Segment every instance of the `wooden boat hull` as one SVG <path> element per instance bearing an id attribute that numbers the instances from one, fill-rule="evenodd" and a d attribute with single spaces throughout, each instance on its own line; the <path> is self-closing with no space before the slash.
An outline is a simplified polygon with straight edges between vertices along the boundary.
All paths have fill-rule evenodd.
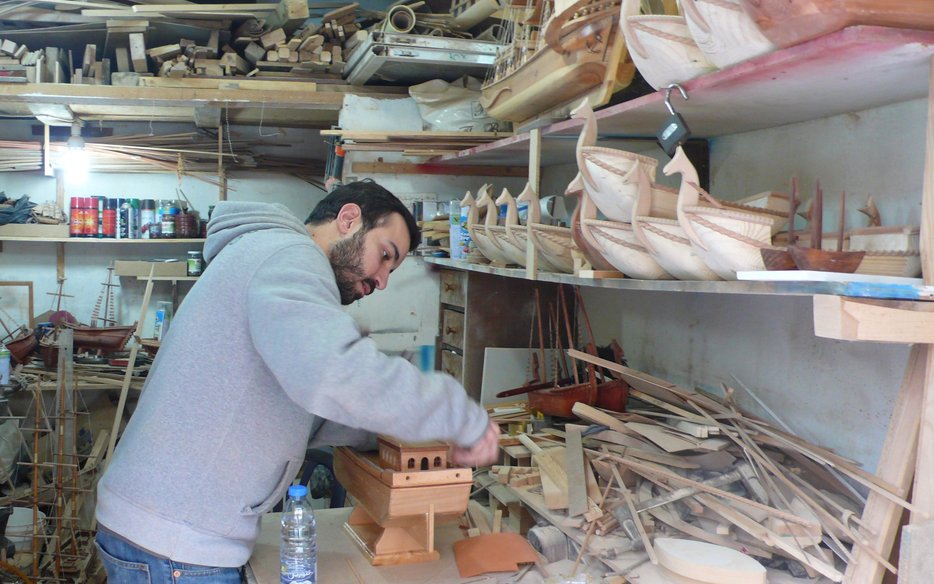
<path id="1" fill-rule="evenodd" d="M 493 241 L 508 260 L 509 264 L 524 266 L 526 262 L 526 253 L 525 248 L 519 248 L 515 242 L 506 231 L 505 226 L 486 226 L 487 237 Z"/>
<path id="2" fill-rule="evenodd" d="M 135 322 L 132 326 L 94 327 L 73 326 L 74 336 L 74 344 L 76 351 L 85 350 L 99 350 L 105 352 L 115 352 L 123 350 L 136 328 Z"/>
<path id="3" fill-rule="evenodd" d="M 584 220 L 582 224 L 582 228 L 590 238 L 596 242 L 602 251 L 604 256 L 610 261 L 614 268 L 631 278 L 649 280 L 672 279 L 671 275 L 659 264 L 639 241 L 633 232 L 631 224 L 625 223 L 596 220 Z"/>
<path id="4" fill-rule="evenodd" d="M 488 114 L 497 119 L 518 122 L 526 120 L 542 112 L 573 100 L 581 95 L 582 91 L 598 86 L 607 74 L 606 65 L 600 62 L 579 62 L 571 56 L 562 56 L 544 47 L 511 76 L 489 85 L 482 90 L 481 103 Z"/>
<path id="5" fill-rule="evenodd" d="M 766 270 L 775 271 L 798 270 L 797 266 L 791 254 L 787 249 L 781 248 L 766 247 L 760 249 L 761 256 Z"/>
<path id="6" fill-rule="evenodd" d="M 12 360 L 16 364 L 27 364 L 31 359 L 33 353 L 38 345 L 38 341 L 35 335 L 32 331 L 27 329 L 27 330 L 6 343 L 5 344 L 11 355 Z"/>
<path id="7" fill-rule="evenodd" d="M 897 252 L 879 252 L 867 251 L 855 273 L 902 277 L 920 277 L 922 273 L 921 257 L 919 251 Z"/>
<path id="8" fill-rule="evenodd" d="M 529 409 L 540 411 L 544 414 L 564 418 L 576 418 L 572 410 L 575 403 L 579 402 L 591 406 L 595 405 L 598 395 L 597 384 L 593 381 L 565 387 L 548 389 L 530 392 L 528 396 Z"/>
<path id="9" fill-rule="evenodd" d="M 491 262 L 503 264 L 507 264 L 509 260 L 499 248 L 487 235 L 485 229 L 481 226 L 473 226 L 469 228 L 469 233 L 477 248 L 480 253 Z"/>
<path id="10" fill-rule="evenodd" d="M 628 17 L 623 25 L 627 46 L 632 59 L 644 79 L 655 89 L 662 89 L 673 83 L 683 82 L 717 69 L 701 51 L 691 36 L 684 17 L 678 16 L 638 15 Z"/>
<path id="11" fill-rule="evenodd" d="M 862 251 L 833 251 L 795 246 L 789 246 L 789 251 L 794 259 L 798 269 L 836 272 L 843 273 L 854 273 L 859 267 L 866 253 Z"/>
<path id="12" fill-rule="evenodd" d="M 756 214 L 702 206 L 692 206 L 682 208 L 682 220 L 689 221 L 691 229 L 688 233 L 690 239 L 692 232 L 698 239 L 694 248 L 697 253 L 712 270 L 725 280 L 736 280 L 737 271 L 758 271 L 766 269 L 760 249 L 770 245 L 774 220 Z"/>
<path id="13" fill-rule="evenodd" d="M 415 518 L 423 517 L 429 510 L 429 503 L 434 505 L 435 523 L 455 521 L 466 511 L 472 480 L 471 468 L 461 468 L 406 472 L 396 472 L 379 467 L 374 458 L 345 447 L 335 448 L 333 463 L 335 475 L 339 482 L 381 527 L 406 527 Z"/>
<path id="14" fill-rule="evenodd" d="M 735 0 L 681 0 L 681 5 L 690 32 L 698 47 L 714 65 L 721 69 L 749 59 L 775 50 L 776 46 L 761 33 L 753 20 L 743 9 L 742 2 Z"/>
<path id="15" fill-rule="evenodd" d="M 515 122 L 523 122 L 543 112 L 586 98 L 593 108 L 606 104 L 615 88 L 627 87 L 634 77 L 635 66 L 626 66 L 626 46 L 618 29 L 622 8 L 610 2 L 602 5 L 580 6 L 579 14 L 590 22 L 585 28 L 591 32 L 584 35 L 584 29 L 576 28 L 572 18 L 563 23 L 552 21 L 550 29 L 541 31 L 545 38 L 562 36 L 560 29 L 566 27 L 571 30 L 565 37 L 576 40 L 577 45 L 561 52 L 549 44 L 544 44 L 523 64 L 507 75 L 483 87 L 480 101 L 486 111 L 495 118 Z"/>
<path id="16" fill-rule="evenodd" d="M 640 229 L 648 244 L 647 248 L 652 256 L 664 270 L 679 280 L 719 280 L 720 278 L 696 253 L 677 220 L 648 217 L 636 217 L 636 228 Z"/>
<path id="17" fill-rule="evenodd" d="M 787 47 L 855 25 L 866 25 L 918 29 L 934 29 L 934 3 L 927 0 L 749 0 L 742 3 L 744 8 L 763 34 L 778 47 Z"/>
<path id="18" fill-rule="evenodd" d="M 616 270 L 617 268 L 603 255 L 602 251 L 588 241 L 584 235 L 580 219 L 580 210 L 581 202 L 578 196 L 578 202 L 574 212 L 572 215 L 571 226 L 572 239 L 577 247 L 594 270 Z"/>
<path id="19" fill-rule="evenodd" d="M 572 250 L 574 246 L 570 228 L 554 226 L 536 223 L 529 226 L 529 236 L 533 244 L 542 256 L 546 258 L 548 264 L 564 273 L 573 273 L 574 269 Z"/>
<path id="20" fill-rule="evenodd" d="M 632 210 L 639 193 L 640 184 L 639 177 L 641 172 L 645 172 L 651 177 L 655 176 L 658 161 L 653 158 L 622 150 L 601 147 L 590 146 L 579 149 L 578 164 L 584 189 L 598 209 L 609 219 L 613 221 L 627 222 L 631 220 Z"/>

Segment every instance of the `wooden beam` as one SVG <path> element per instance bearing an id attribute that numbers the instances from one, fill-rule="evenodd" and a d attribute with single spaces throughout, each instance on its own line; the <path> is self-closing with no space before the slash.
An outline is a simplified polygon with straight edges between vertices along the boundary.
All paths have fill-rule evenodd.
<path id="1" fill-rule="evenodd" d="M 137 73 L 148 73 L 148 67 L 144 35 L 141 33 L 129 33 L 130 55 L 133 67 L 133 71 Z"/>
<path id="2" fill-rule="evenodd" d="M 374 162 L 353 162 L 353 172 L 361 174 L 408 174 L 431 175 L 482 176 L 511 177 L 526 177 L 527 168 L 511 166 L 460 166 L 432 164 Z"/>
<path id="3" fill-rule="evenodd" d="M 852 298 L 828 295 L 814 295 L 814 335 L 821 337 L 853 341 L 867 341 L 901 343 L 934 343 L 934 304 L 918 302 Z"/>
<path id="4" fill-rule="evenodd" d="M 899 496 L 905 497 L 914 475 L 923 387 L 926 375 L 926 360 L 930 348 L 918 345 L 912 348 L 906 368 L 906 373 L 889 422 L 888 429 L 876 471 L 877 476 L 901 490 Z M 862 514 L 859 532 L 869 547 L 888 557 L 896 535 L 903 509 L 888 499 L 874 492 L 870 492 Z M 845 581 L 851 584 L 879 584 L 886 569 L 859 546 L 855 546 L 846 570 Z"/>
<path id="5" fill-rule="evenodd" d="M 280 0 L 274 13 L 267 16 L 265 20 L 265 26 L 269 29 L 282 28 L 287 32 L 292 32 L 299 28 L 302 24 L 310 15 L 309 8 L 307 0 Z"/>
<path id="6" fill-rule="evenodd" d="M 226 12 L 235 13 L 250 13 L 276 11 L 279 4 L 263 3 L 257 3 L 255 4 L 197 4 L 175 5 L 156 4 L 150 5 L 134 5 L 131 10 L 135 13 L 195 13 L 199 12 L 212 13 L 222 13 Z"/>

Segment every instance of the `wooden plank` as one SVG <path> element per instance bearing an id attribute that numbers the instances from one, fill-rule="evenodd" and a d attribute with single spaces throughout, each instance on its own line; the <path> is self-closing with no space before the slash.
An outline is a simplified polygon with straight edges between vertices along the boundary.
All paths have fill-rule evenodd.
<path id="1" fill-rule="evenodd" d="M 265 24 L 267 28 L 272 29 L 281 27 L 287 32 L 294 32 L 310 15 L 309 8 L 307 0 L 280 0 L 274 13 L 267 16 L 265 20 Z"/>
<path id="2" fill-rule="evenodd" d="M 429 164 L 377 162 L 355 162 L 351 164 L 355 173 L 366 174 L 407 174 L 430 175 L 479 176 L 516 177 L 524 177 L 527 173 L 527 168 L 512 166 L 460 166 Z"/>
<path id="3" fill-rule="evenodd" d="M 497 132 L 458 132 L 436 131 L 369 131 L 333 129 L 335 130 L 321 130 L 321 136 L 340 136 L 346 140 L 365 141 L 421 140 L 438 140 L 451 139 L 459 141 L 481 141 L 494 140 L 511 136 L 511 133 Z"/>
<path id="4" fill-rule="evenodd" d="M 123 47 L 117 47 L 115 50 L 117 65 L 117 72 L 131 72 L 130 67 L 130 61 L 128 48 Z"/>
<path id="5" fill-rule="evenodd" d="M 568 477 L 568 516 L 573 517 L 582 515 L 588 511 L 589 507 L 584 471 L 585 462 L 584 458 L 581 433 L 580 429 L 573 429 L 567 432 L 565 453 L 566 457 L 565 469 Z"/>
<path id="6" fill-rule="evenodd" d="M 199 12 L 222 13 L 226 12 L 239 14 L 246 13 L 269 12 L 277 9 L 278 4 L 264 3 L 258 3 L 254 4 L 203 4 L 169 5 L 163 4 L 141 5 L 137 4 L 132 7 L 133 12 L 138 14 L 161 13 L 195 13 Z"/>
<path id="7" fill-rule="evenodd" d="M 813 312 L 815 335 L 821 337 L 853 341 L 865 341 L 907 343 L 934 343 L 934 305 L 919 302 L 853 298 L 828 295 L 814 295 Z"/>
<path id="8" fill-rule="evenodd" d="M 148 73 L 148 67 L 144 35 L 141 33 L 129 33 L 130 56 L 133 66 L 133 71 L 137 73 Z"/>

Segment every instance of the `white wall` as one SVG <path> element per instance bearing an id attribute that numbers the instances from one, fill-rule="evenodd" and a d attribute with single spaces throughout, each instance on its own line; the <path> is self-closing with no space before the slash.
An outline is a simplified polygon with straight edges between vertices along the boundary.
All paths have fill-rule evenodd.
<path id="1" fill-rule="evenodd" d="M 409 258 L 392 276 L 389 287 L 347 309 L 369 331 L 393 331 L 394 335 L 375 336 L 382 347 L 394 351 L 411 350 L 422 344 L 433 344 L 437 329 L 438 280 L 421 259 Z M 112 259 L 184 258 L 188 250 L 201 247 L 182 244 L 149 245 L 81 242 L 65 244 L 65 293 L 75 297 L 63 299 L 62 307 L 87 323 Z M 185 176 L 179 185 L 176 175 L 169 173 L 147 174 L 91 174 L 83 185 L 68 183 L 66 187 L 66 203 L 71 196 L 102 195 L 113 197 L 180 198 L 175 191 L 179 186 L 195 208 L 206 216 L 209 206 L 218 202 L 217 186 Z M 303 221 L 325 192 L 293 176 L 257 171 L 231 172 L 228 187 L 228 200 L 277 202 L 285 205 Z M 33 281 L 36 313 L 42 313 L 52 306 L 53 297 L 46 294 L 57 289 L 55 243 L 4 242 L 0 258 L 0 281 Z M 282 157 L 285 144 L 306 159 L 324 157 L 323 141 L 317 132 L 289 129 L 263 128 L 264 140 L 271 144 L 268 150 Z M 55 199 L 55 180 L 34 172 L 0 173 L 0 189 L 14 199 L 26 193 L 36 203 Z M 131 323 L 138 319 L 145 283 L 124 276 L 116 293 L 118 322 Z M 157 302 L 171 300 L 170 283 L 156 282 L 143 334 L 148 337 L 152 332 L 154 308 Z M 16 316 L 19 312 L 19 291 L 0 290 L 0 305 Z M 28 124 L 5 121 L 0 123 L 5 136 L 28 139 Z M 388 185 L 398 194 L 429 190 L 426 184 Z M 234 128 L 234 138 L 257 139 L 258 128 Z M 156 125 L 156 134 L 192 129 Z M 122 133 L 148 132 L 148 124 L 143 128 L 120 127 Z M 178 286 L 182 296 L 190 289 L 192 283 L 182 282 Z"/>
<path id="2" fill-rule="evenodd" d="M 684 385 L 717 391 L 722 383 L 737 387 L 736 401 L 753 413 L 768 417 L 739 387 L 733 376 L 752 389 L 773 411 L 803 437 L 835 449 L 873 469 L 877 464 L 888 421 L 907 361 L 908 347 L 871 343 L 849 343 L 813 337 L 811 297 L 782 297 L 706 294 L 649 293 L 584 288 L 584 297 L 601 344 L 615 337 L 623 343 L 631 366 Z M 714 195 L 731 200 L 768 189 L 787 190 L 791 175 L 798 175 L 804 199 L 812 197 L 814 181 L 819 178 L 825 193 L 824 229 L 833 229 L 838 219 L 837 198 L 844 189 L 848 198 L 847 222 L 850 227 L 866 225 L 856 208 L 873 194 L 885 224 L 919 224 L 926 110 L 922 100 L 827 119 L 713 139 L 711 146 L 711 189 Z M 566 181 L 567 171 L 554 173 Z"/>

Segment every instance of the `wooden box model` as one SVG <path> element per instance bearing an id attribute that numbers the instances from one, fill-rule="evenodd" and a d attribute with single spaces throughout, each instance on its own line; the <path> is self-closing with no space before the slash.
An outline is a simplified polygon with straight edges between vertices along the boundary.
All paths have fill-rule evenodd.
<path id="1" fill-rule="evenodd" d="M 439 559 L 440 555 L 434 548 L 434 524 L 457 520 L 466 510 L 472 483 L 471 468 L 449 468 L 447 461 L 448 446 L 439 442 L 406 445 L 387 437 L 379 437 L 379 457 L 374 453 L 360 453 L 346 447 L 335 448 L 334 461 L 335 476 L 357 503 L 344 527 L 374 565 L 384 565 L 421 562 Z"/>

